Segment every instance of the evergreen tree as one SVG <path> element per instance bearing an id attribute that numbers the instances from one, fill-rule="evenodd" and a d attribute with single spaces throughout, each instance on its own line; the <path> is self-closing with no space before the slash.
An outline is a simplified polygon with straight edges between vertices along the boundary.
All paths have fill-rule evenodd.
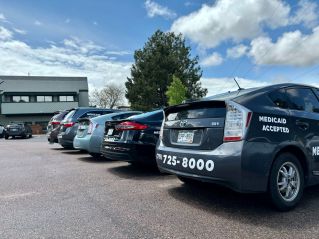
<path id="1" fill-rule="evenodd" d="M 186 98 L 201 98 L 207 94 L 207 90 L 201 87 L 200 79 L 202 74 L 201 68 L 198 64 L 198 57 L 191 58 L 190 47 L 186 46 L 181 34 L 177 35 L 171 32 L 165 33 L 159 30 L 158 30 L 147 41 L 142 49 L 135 51 L 134 56 L 135 62 L 131 69 L 131 76 L 126 83 L 126 98 L 130 101 L 132 109 L 141 110 L 150 110 L 154 108 L 160 108 L 168 105 L 168 101 L 166 93 L 168 87 L 171 83 L 173 75 L 179 78 L 187 90 L 186 93 Z"/>

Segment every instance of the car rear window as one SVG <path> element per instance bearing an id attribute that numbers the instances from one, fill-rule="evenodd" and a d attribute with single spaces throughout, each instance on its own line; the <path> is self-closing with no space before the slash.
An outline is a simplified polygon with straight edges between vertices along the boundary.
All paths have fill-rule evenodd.
<path id="1" fill-rule="evenodd" d="M 51 121 L 56 120 L 56 121 L 60 121 L 64 119 L 64 118 L 67 114 L 69 112 L 65 111 L 63 112 L 62 112 L 53 116 Z"/>
<path id="2" fill-rule="evenodd" d="M 225 107 L 221 107 L 219 108 L 207 108 L 193 109 L 178 111 L 180 112 L 171 113 L 167 116 L 167 120 L 170 121 L 187 119 L 191 119 L 210 118 L 220 118 L 225 117 L 226 113 L 226 109 Z"/>
<path id="3" fill-rule="evenodd" d="M 76 111 L 77 110 L 73 110 L 71 111 L 65 116 L 64 120 L 68 120 L 72 118 Z"/>
<path id="4" fill-rule="evenodd" d="M 129 119 L 136 120 L 146 119 L 150 121 L 158 121 L 163 120 L 163 111 L 161 110 L 156 110 L 158 111 L 154 111 L 141 114 L 129 117 Z"/>
<path id="5" fill-rule="evenodd" d="M 112 113 L 112 111 L 101 111 L 103 110 L 98 111 L 94 110 L 96 111 L 89 111 L 85 113 L 81 116 L 78 118 L 92 118 L 96 117 L 110 113 Z"/>

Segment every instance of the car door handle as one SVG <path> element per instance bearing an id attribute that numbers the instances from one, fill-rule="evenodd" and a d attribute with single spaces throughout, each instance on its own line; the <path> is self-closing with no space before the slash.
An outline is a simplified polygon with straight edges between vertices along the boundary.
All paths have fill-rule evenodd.
<path id="1" fill-rule="evenodd" d="M 305 131 L 308 130 L 310 126 L 309 123 L 302 121 L 296 121 L 296 125 L 301 129 Z"/>

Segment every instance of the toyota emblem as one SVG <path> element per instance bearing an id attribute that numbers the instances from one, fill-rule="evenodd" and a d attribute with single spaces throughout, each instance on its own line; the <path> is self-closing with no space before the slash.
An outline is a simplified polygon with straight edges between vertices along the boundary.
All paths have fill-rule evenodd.
<path id="1" fill-rule="evenodd" d="M 180 127 L 186 127 L 187 123 L 187 120 L 181 120 L 180 123 Z"/>

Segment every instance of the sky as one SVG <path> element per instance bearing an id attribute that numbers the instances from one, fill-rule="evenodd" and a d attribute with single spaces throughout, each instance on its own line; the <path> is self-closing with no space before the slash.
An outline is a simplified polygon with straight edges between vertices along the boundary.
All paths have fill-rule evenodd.
<path id="1" fill-rule="evenodd" d="M 143 47 L 148 38 L 158 29 L 166 32 L 171 31 L 177 34 L 181 33 L 192 50 L 192 57 L 199 56 L 199 63 L 203 72 L 201 80 L 203 87 L 208 88 L 208 95 L 236 89 L 233 78 L 237 79 L 241 87 L 245 88 L 287 82 L 301 83 L 319 86 L 319 0 L 219 0 L 215 1 L 191 0 L 110 0 L 106 1 L 94 0 L 43 1 L 39 0 L 0 0 L 0 75 L 29 75 L 70 76 L 88 76 L 89 89 L 100 88 L 106 84 L 113 83 L 123 85 L 130 74 L 130 69 L 134 61 L 134 51 Z"/>

